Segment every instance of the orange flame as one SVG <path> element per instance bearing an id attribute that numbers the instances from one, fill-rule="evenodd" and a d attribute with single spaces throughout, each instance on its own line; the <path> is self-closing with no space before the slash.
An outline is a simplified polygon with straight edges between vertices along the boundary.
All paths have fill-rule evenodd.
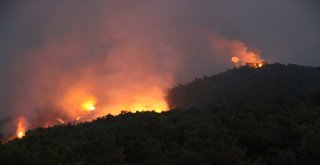
<path id="1" fill-rule="evenodd" d="M 26 126 L 26 122 L 25 118 L 22 117 L 18 118 L 18 120 L 16 133 L 16 137 L 20 139 L 24 137 L 25 136 Z"/>
<path id="2" fill-rule="evenodd" d="M 55 119 L 60 122 L 62 124 L 66 123 L 65 122 L 63 119 L 59 118 Z"/>
<path id="3" fill-rule="evenodd" d="M 92 99 L 90 99 L 82 103 L 82 108 L 85 110 L 89 111 L 93 111 L 97 108 L 95 108 L 96 101 L 93 97 Z"/>
<path id="4" fill-rule="evenodd" d="M 240 58 L 236 56 L 233 56 L 231 59 L 232 62 L 235 63 L 239 63 L 240 62 Z"/>
<path id="5" fill-rule="evenodd" d="M 101 105 L 101 108 L 96 112 L 97 116 L 99 116 L 104 115 L 109 113 L 115 115 L 120 114 L 122 110 L 123 111 L 128 111 L 132 112 L 153 110 L 154 111 L 159 113 L 163 111 L 167 111 L 169 109 L 167 103 L 165 99 L 165 93 L 161 88 L 152 86 L 150 87 L 143 86 L 146 84 L 134 84 L 136 85 L 134 89 L 129 89 L 131 88 L 125 89 L 127 90 L 122 89 L 112 91 L 113 98 L 109 99 L 106 103 Z"/>
<path id="6" fill-rule="evenodd" d="M 58 104 L 60 105 L 61 109 L 63 109 L 67 116 L 67 118 L 72 119 L 81 120 L 79 119 L 83 117 L 83 115 L 87 115 L 87 112 L 96 110 L 96 108 L 97 98 L 89 92 L 88 91 L 85 87 L 80 86 L 71 88 L 65 92 L 64 96 L 60 98 L 60 100 Z"/>
<path id="7" fill-rule="evenodd" d="M 267 63 L 263 62 L 258 62 L 256 63 L 247 63 L 247 67 L 248 66 L 252 68 L 261 68 L 262 67 Z"/>

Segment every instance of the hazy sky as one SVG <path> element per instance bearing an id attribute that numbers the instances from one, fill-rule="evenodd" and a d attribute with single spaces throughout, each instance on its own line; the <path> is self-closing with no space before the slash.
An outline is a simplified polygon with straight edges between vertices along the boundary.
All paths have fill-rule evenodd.
<path id="1" fill-rule="evenodd" d="M 316 66 L 320 66 L 320 6 L 317 0 L 156 0 L 96 0 L 92 1 L 84 0 L 9 0 L 0 2 L 0 117 L 16 110 L 20 102 L 31 102 L 28 97 L 40 98 L 45 97 L 58 85 L 52 82 L 59 80 L 59 88 L 63 83 L 81 81 L 71 76 L 90 78 L 87 72 L 95 73 L 92 79 L 103 83 L 97 83 L 100 89 L 106 81 L 124 80 L 117 77 L 110 78 L 110 73 L 118 72 L 125 75 L 131 75 L 126 71 L 138 72 L 142 70 L 150 70 L 150 72 L 134 75 L 133 79 L 138 77 L 153 82 L 165 89 L 177 83 L 189 81 L 196 77 L 218 73 L 232 67 L 229 54 L 220 54 L 214 51 L 210 42 L 210 34 L 222 36 L 231 40 L 243 41 L 252 50 L 259 51 L 263 59 L 271 63 L 277 62 Z M 163 78 L 171 83 L 165 84 L 154 77 Z M 38 90 L 42 91 L 36 94 L 28 94 Z"/>

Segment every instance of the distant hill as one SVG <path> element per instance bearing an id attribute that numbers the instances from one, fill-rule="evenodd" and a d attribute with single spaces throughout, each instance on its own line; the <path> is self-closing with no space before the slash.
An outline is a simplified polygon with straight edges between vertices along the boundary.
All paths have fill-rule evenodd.
<path id="1" fill-rule="evenodd" d="M 320 67 L 312 67 L 295 65 L 291 64 L 287 65 L 277 64 L 268 64 L 260 68 L 253 68 L 249 65 L 238 68 L 235 68 L 219 74 L 207 77 L 198 78 L 191 82 L 186 84 L 177 86 L 170 91 L 168 97 L 168 102 L 171 107 L 187 108 L 193 106 L 199 106 L 219 104 L 224 104 L 244 102 L 253 102 L 275 97 L 293 97 L 302 94 L 312 93 L 320 90 Z"/>

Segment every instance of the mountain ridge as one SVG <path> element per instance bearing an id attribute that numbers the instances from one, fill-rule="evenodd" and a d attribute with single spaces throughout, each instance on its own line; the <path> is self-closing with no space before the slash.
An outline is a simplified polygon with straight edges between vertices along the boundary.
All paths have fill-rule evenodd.
<path id="1" fill-rule="evenodd" d="M 277 63 L 275 64 L 267 64 L 260 68 L 254 68 L 249 65 L 242 66 L 238 68 L 234 68 L 218 74 L 210 76 L 205 76 L 201 79 L 197 78 L 193 81 L 173 88 L 169 91 L 167 98 L 169 104 L 172 108 L 176 107 L 185 108 L 192 106 L 197 106 L 205 104 L 212 104 L 248 102 L 253 102 L 279 96 L 288 97 L 311 93 L 320 90 L 320 67 L 315 67 L 303 66 L 292 64 L 285 65 Z"/>

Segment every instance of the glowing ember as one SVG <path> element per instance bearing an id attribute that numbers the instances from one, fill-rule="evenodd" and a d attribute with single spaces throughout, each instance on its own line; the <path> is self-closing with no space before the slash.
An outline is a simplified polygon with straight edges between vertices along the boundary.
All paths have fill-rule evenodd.
<path id="1" fill-rule="evenodd" d="M 21 118 L 23 117 L 19 118 L 18 117 L 18 121 L 16 133 L 16 137 L 20 139 L 25 136 L 26 127 L 26 123 L 25 118 Z"/>
<path id="2" fill-rule="evenodd" d="M 236 56 L 233 56 L 231 59 L 232 62 L 235 63 L 239 63 L 240 62 L 240 58 Z"/>

